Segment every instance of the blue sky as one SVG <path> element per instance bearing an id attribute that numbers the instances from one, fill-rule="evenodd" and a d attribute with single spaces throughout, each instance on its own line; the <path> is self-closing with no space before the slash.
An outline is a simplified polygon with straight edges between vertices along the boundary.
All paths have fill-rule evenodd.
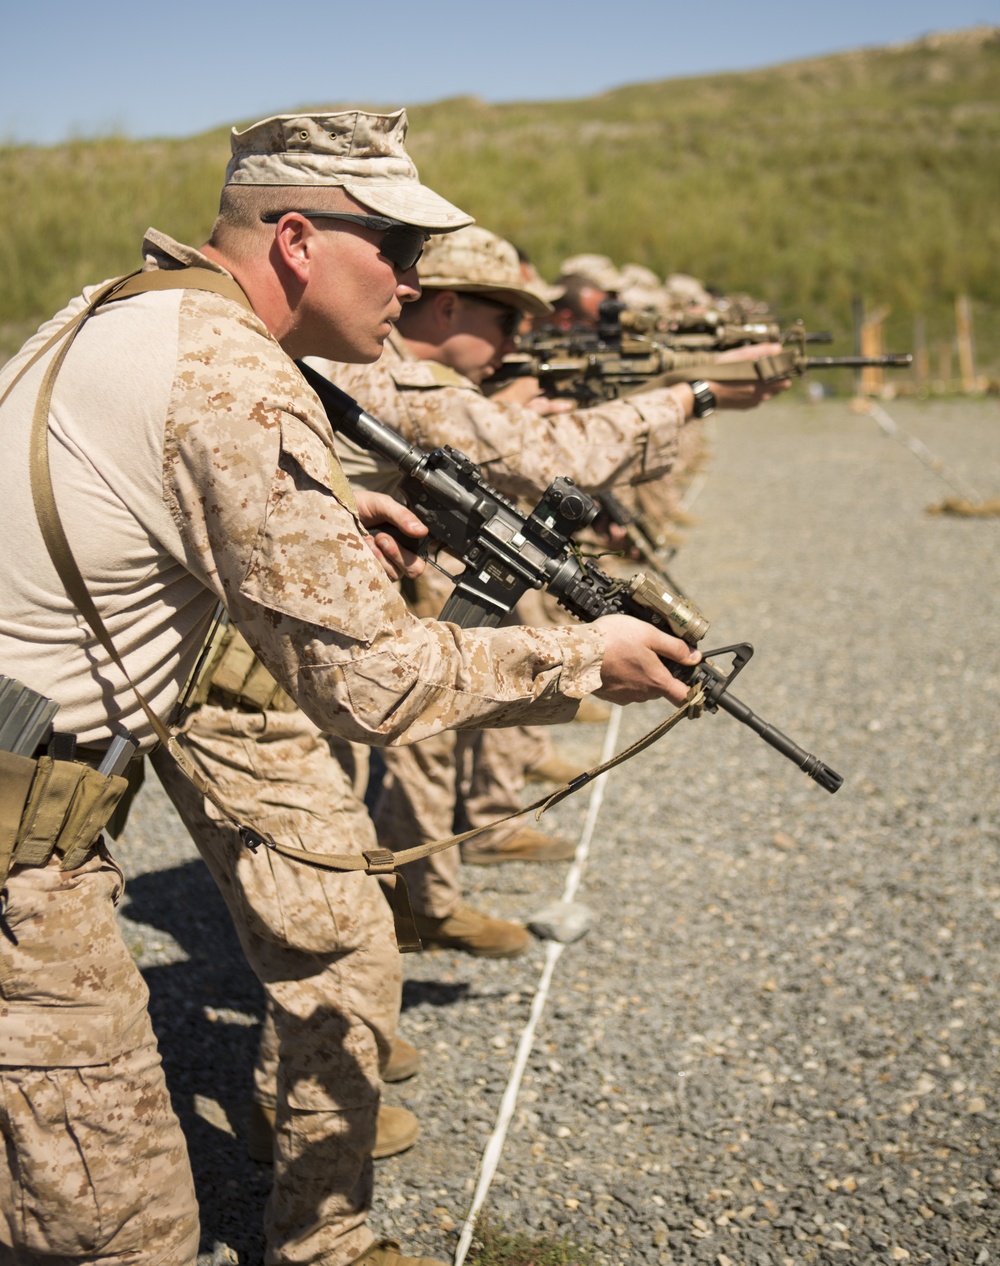
<path id="1" fill-rule="evenodd" d="M 70 137 L 120 132 L 132 137 L 188 135 L 220 125 L 292 110 L 304 104 L 349 103 L 397 106 L 471 93 L 491 102 L 584 97 L 627 83 L 755 67 L 854 48 L 908 41 L 929 32 L 1000 23 L 1000 0 L 806 0 L 685 0 L 576 1 L 509 0 L 502 5 L 388 1 L 348 5 L 335 0 L 276 3 L 178 0 L 151 9 L 129 0 L 0 0 L 4 54 L 0 90 L 0 141 L 48 144 Z"/>

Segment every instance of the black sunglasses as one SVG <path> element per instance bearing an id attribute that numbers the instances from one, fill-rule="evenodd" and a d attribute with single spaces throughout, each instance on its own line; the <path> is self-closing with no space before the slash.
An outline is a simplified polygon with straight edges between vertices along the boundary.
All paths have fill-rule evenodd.
<path id="1" fill-rule="evenodd" d="M 430 235 L 423 229 L 389 217 L 354 213 L 343 213 L 310 209 L 296 212 L 308 218 L 330 219 L 358 224 L 370 230 L 384 234 L 378 249 L 399 270 L 406 271 L 416 264 Z M 289 211 L 275 211 L 262 214 L 260 219 L 265 223 L 277 223 Z"/>
<path id="2" fill-rule="evenodd" d="M 504 338 L 508 340 L 513 339 L 519 330 L 523 317 L 522 311 L 499 300 L 473 293 L 465 293 L 464 297 L 477 303 L 492 307 L 502 313 L 499 325 Z"/>

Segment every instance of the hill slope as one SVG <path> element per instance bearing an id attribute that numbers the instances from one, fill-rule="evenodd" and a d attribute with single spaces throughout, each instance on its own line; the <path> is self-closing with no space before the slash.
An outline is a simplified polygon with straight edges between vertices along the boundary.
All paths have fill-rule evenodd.
<path id="1" fill-rule="evenodd" d="M 498 231 L 515 239 L 549 275 L 567 253 L 592 249 L 664 271 L 689 271 L 722 288 L 746 289 L 767 297 L 785 315 L 845 330 L 854 293 L 892 306 L 896 344 L 910 343 L 913 316 L 925 314 L 932 339 L 950 330 L 952 298 L 962 292 L 972 295 L 982 351 L 988 355 L 1000 307 L 1000 29 L 978 28 L 897 47 L 865 50 L 756 71 L 635 85 L 582 101 L 489 105 L 470 98 L 412 108 L 411 147 L 424 179 Z M 133 267 L 141 232 L 152 222 L 186 241 L 201 242 L 208 231 L 229 146 L 225 129 L 178 141 L 134 142 L 118 138 L 42 148 L 0 147 L 0 211 L 9 230 L 0 244 L 0 356 L 86 282 Z"/>

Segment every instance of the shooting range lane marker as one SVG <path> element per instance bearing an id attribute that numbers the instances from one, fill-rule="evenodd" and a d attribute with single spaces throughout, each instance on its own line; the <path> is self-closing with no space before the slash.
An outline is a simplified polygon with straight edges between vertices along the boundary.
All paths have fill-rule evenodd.
<path id="1" fill-rule="evenodd" d="M 942 478 L 962 499 L 971 503 L 982 503 L 984 499 L 975 489 L 947 467 L 943 460 L 937 457 L 917 438 L 900 427 L 881 405 L 874 401 L 860 398 L 851 403 L 855 412 L 866 414 L 872 418 L 885 434 L 894 439 L 910 451 L 927 467 Z"/>
<path id="2" fill-rule="evenodd" d="M 545 963 L 527 1023 L 519 1039 L 512 1068 L 499 1108 L 496 1123 L 482 1156 L 478 1181 L 470 1208 L 461 1231 L 454 1258 L 454 1266 L 462 1266 L 472 1242 L 476 1219 L 481 1211 L 499 1163 L 508 1129 L 514 1113 L 522 1079 L 548 995 L 555 968 L 566 946 L 561 942 L 547 941 Z M 603 802 L 607 772 L 594 779 L 586 817 L 576 849 L 575 857 L 564 886 L 562 901 L 569 902 L 573 900 L 583 875 L 599 813 Z M 601 763 L 606 763 L 614 755 L 621 723 L 622 707 L 613 704 L 604 739 Z"/>

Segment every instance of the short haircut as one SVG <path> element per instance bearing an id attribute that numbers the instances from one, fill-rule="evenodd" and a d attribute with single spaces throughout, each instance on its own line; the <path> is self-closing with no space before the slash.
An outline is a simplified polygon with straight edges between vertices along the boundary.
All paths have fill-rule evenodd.
<path id="1" fill-rule="evenodd" d="M 245 256 L 260 241 L 273 236 L 273 225 L 265 225 L 260 217 L 271 212 L 314 209 L 325 210 L 343 210 L 348 204 L 346 192 L 339 186 L 301 186 L 233 184 L 222 187 L 219 209 L 208 244 L 233 257 Z"/>

